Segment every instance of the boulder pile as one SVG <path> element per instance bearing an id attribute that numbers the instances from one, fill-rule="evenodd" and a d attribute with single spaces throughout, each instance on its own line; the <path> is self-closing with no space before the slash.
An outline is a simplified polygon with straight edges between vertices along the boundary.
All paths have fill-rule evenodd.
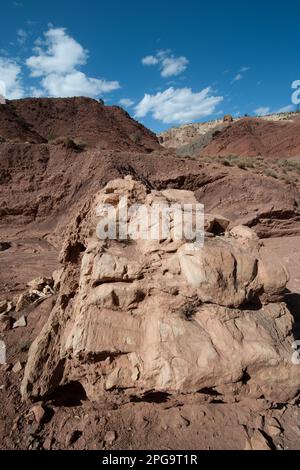
<path id="1" fill-rule="evenodd" d="M 26 327 L 26 318 L 24 315 L 20 316 L 22 312 L 32 306 L 35 306 L 49 297 L 53 295 L 57 287 L 55 279 L 55 271 L 53 274 L 53 278 L 39 277 L 34 279 L 27 283 L 28 289 L 16 298 L 9 301 L 7 300 L 0 301 L 0 332 L 2 333 L 11 329 L 11 328 Z"/>
<path id="2" fill-rule="evenodd" d="M 113 399 L 115 390 L 120 400 L 142 399 L 150 393 L 161 393 L 175 395 L 207 392 L 219 396 L 224 400 L 233 401 L 245 396 L 256 398 L 263 397 L 275 402 L 285 402 L 295 399 L 300 389 L 300 369 L 292 363 L 293 319 L 283 300 L 288 275 L 285 269 L 272 258 L 261 254 L 261 242 L 252 230 L 242 225 L 229 229 L 229 220 L 213 215 L 205 215 L 205 238 L 203 247 L 196 248 L 189 241 L 174 239 L 172 229 L 169 237 L 156 240 L 137 240 L 99 239 L 95 230 L 102 216 L 96 210 L 100 203 L 111 203 L 117 210 L 124 195 L 131 204 L 142 203 L 148 207 L 159 201 L 166 204 L 196 201 L 192 192 L 179 190 L 149 191 L 141 183 L 126 178 L 112 181 L 91 200 L 85 203 L 75 220 L 70 223 L 61 255 L 62 269 L 56 277 L 58 292 L 56 303 L 45 326 L 31 346 L 22 384 L 23 399 L 36 399 L 47 396 L 64 384 L 79 382 L 90 400 L 99 401 L 104 397 Z"/>

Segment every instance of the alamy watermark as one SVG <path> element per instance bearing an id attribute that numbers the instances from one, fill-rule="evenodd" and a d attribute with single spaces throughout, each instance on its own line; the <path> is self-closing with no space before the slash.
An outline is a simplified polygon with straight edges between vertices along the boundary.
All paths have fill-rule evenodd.
<path id="1" fill-rule="evenodd" d="M 0 341 L 0 365 L 6 364 L 6 346 L 4 342 L 5 341 Z"/>
<path id="2" fill-rule="evenodd" d="M 291 100 L 293 104 L 298 106 L 300 103 L 300 80 L 294 80 L 291 86 L 293 90 L 296 90 L 292 93 Z"/>
<path id="3" fill-rule="evenodd" d="M 294 365 L 300 365 L 300 340 L 297 340 L 293 342 L 292 347 L 295 351 L 292 355 L 292 356 L 291 360 Z"/>
<path id="4" fill-rule="evenodd" d="M 6 98 L 5 100 L 6 94 L 6 86 L 4 81 L 2 80 L 0 80 L 0 105 L 6 103 Z"/>
<path id="5" fill-rule="evenodd" d="M 192 243 L 193 249 L 202 248 L 204 241 L 204 208 L 203 204 L 184 204 L 176 203 L 172 204 L 162 203 L 154 203 L 153 205 L 135 204 L 129 205 L 126 197 L 122 197 L 117 207 L 111 204 L 99 204 L 96 210 L 96 215 L 101 217 L 96 229 L 97 236 L 102 240 L 108 239 L 115 240 L 157 240 L 161 241 L 171 239 L 174 241 L 181 240 L 185 240 Z"/>

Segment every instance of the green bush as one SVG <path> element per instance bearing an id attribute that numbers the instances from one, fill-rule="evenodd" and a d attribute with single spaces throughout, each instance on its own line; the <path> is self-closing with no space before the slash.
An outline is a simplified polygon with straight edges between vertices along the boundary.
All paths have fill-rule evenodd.
<path id="1" fill-rule="evenodd" d="M 229 161 L 234 161 L 239 159 L 239 157 L 237 155 L 231 154 L 232 155 L 228 155 L 227 158 Z"/>
<path id="2" fill-rule="evenodd" d="M 54 141 L 56 138 L 55 134 L 53 133 L 55 132 L 50 131 L 47 136 L 47 140 L 48 142 L 50 141 Z"/>

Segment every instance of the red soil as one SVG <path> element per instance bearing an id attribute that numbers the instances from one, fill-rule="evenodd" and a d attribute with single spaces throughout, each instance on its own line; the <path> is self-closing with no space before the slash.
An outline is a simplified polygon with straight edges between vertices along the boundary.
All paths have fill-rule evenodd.
<path id="1" fill-rule="evenodd" d="M 300 116 L 292 122 L 273 122 L 260 119 L 250 118 L 245 118 L 230 124 L 220 131 L 216 133 L 208 145 L 201 151 L 201 155 L 214 156 L 222 156 L 235 155 L 247 157 L 262 156 L 272 158 L 287 158 L 296 156 L 300 156 Z"/>

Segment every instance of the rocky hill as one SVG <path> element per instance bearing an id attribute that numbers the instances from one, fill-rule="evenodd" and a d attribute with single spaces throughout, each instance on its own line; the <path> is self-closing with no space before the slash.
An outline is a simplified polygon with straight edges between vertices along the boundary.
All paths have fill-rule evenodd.
<path id="1" fill-rule="evenodd" d="M 212 137 L 208 144 L 203 147 L 199 153 L 203 155 L 212 156 L 220 156 L 237 155 L 243 157 L 253 157 L 260 156 L 273 159 L 288 159 L 292 157 L 300 157 L 300 115 L 292 121 L 271 121 L 261 120 L 254 118 L 244 118 L 234 123 L 230 124 L 220 131 L 216 132 Z"/>
<path id="2" fill-rule="evenodd" d="M 20 143 L 48 142 L 53 144 L 69 139 L 73 139 L 86 146 L 108 149 L 151 150 L 159 147 L 156 136 L 143 126 L 134 120 L 122 109 L 116 106 L 106 106 L 100 101 L 81 97 L 58 99 L 48 98 L 26 99 L 7 101 L 5 105 L 0 105 L 0 137 L 2 141 Z"/>
<path id="3" fill-rule="evenodd" d="M 158 135 L 159 140 L 162 145 L 167 148 L 175 148 L 177 149 L 193 143 L 197 143 L 197 138 L 201 139 L 201 137 L 208 133 L 213 134 L 213 131 L 225 128 L 228 124 L 236 122 L 244 118 L 234 118 L 228 114 L 225 118 L 212 121 L 188 124 L 178 127 L 174 127 Z M 297 113 L 276 113 L 260 117 L 257 119 L 273 122 L 279 122 L 283 121 L 292 122 L 297 117 Z"/>
<path id="4" fill-rule="evenodd" d="M 241 160 L 237 158 L 226 159 L 181 157 L 157 144 L 156 137 L 118 108 L 106 107 L 96 101 L 82 98 L 67 100 L 46 99 L 36 100 L 22 100 L 0 107 L 0 116 L 7 117 L 1 121 L 0 135 L 6 135 L 5 141 L 0 143 L 0 188 L 1 242 L 8 242 L 12 244 L 11 250 L 2 255 L 9 255 L 20 241 L 13 233 L 21 231 L 30 235 L 34 231 L 59 248 L 68 221 L 76 212 L 82 203 L 112 179 L 129 175 L 144 183 L 149 190 L 171 188 L 193 190 L 200 202 L 204 202 L 208 210 L 228 217 L 233 224 L 242 223 L 254 228 L 261 237 L 300 234 L 298 162 L 283 160 L 281 164 L 271 166 L 266 159 Z M 8 277 L 4 273 L 3 278 L 0 272 L 0 281 L 9 289 L 13 287 L 15 273 Z M 91 109 L 87 119 L 89 127 L 82 118 L 81 125 L 73 122 L 73 113 L 85 114 Z M 64 138 L 46 139 L 50 125 Z M 22 250 L 37 250 L 37 260 L 44 242 L 38 247 L 21 243 Z M 142 134 L 139 143 L 133 142 L 131 136 L 133 128 Z M 98 132 L 89 140 L 89 129 L 97 126 Z M 39 116 L 46 105 L 50 113 L 43 112 L 44 120 Z M 17 291 L 23 286 L 22 282 L 14 287 Z M 82 138 L 89 142 L 82 146 Z M 37 113 L 36 121 L 32 118 Z"/>
<path id="5" fill-rule="evenodd" d="M 171 448 L 252 449 L 299 448 L 300 435 L 293 424 L 299 421 L 300 368 L 291 362 L 294 340 L 299 333 L 300 263 L 300 197 L 297 160 L 293 155 L 298 152 L 297 119 L 280 122 L 246 119 L 210 125 L 201 138 L 211 155 L 202 156 L 198 145 L 194 156 L 183 156 L 159 144 L 157 137 L 119 108 L 85 98 L 33 99 L 9 101 L 0 107 L 0 339 L 6 343 L 7 363 L 0 367 L 0 447 L 6 449 L 84 449 Z M 193 251 L 186 239 L 175 240 L 175 217 L 169 219 L 170 236 L 152 240 L 99 239 L 95 234 L 99 216 L 95 210 L 98 203 L 110 203 L 118 212 L 123 195 L 131 204 L 142 203 L 149 209 L 159 201 L 164 206 L 203 203 L 205 212 L 203 247 Z M 241 151 L 252 148 L 253 157 L 222 156 L 221 149 L 232 152 L 232 144 Z M 285 150 L 280 165 L 274 157 L 280 148 Z M 139 219 L 134 211 L 127 221 L 137 226 Z"/>

